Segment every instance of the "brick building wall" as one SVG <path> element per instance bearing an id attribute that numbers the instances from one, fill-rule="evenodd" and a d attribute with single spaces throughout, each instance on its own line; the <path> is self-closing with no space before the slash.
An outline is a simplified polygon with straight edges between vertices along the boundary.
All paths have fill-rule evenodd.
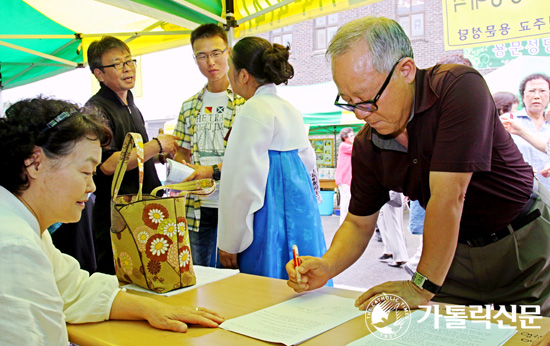
<path id="1" fill-rule="evenodd" d="M 330 66 L 326 59 L 324 50 L 315 50 L 314 44 L 315 32 L 315 20 L 310 20 L 292 25 L 291 62 L 295 70 L 295 77 L 289 81 L 289 85 L 306 85 L 332 81 Z M 425 11 L 424 16 L 424 36 L 412 39 L 411 43 L 413 47 L 415 61 L 418 67 L 425 68 L 433 65 L 442 56 L 449 54 L 462 54 L 462 50 L 445 51 L 443 29 L 442 0 L 424 0 Z M 340 26 L 355 19 L 370 15 L 387 17 L 397 20 L 397 0 L 383 0 L 375 3 L 338 13 L 338 25 Z M 272 42 L 273 31 L 258 35 Z"/>

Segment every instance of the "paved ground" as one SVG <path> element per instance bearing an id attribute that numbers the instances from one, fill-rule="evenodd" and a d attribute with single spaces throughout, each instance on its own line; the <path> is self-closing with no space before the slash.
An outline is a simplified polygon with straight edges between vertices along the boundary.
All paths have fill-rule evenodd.
<path id="1" fill-rule="evenodd" d="M 364 291 L 373 286 L 387 281 L 402 280 L 406 280 L 410 279 L 410 275 L 402 268 L 396 268 L 388 266 L 387 263 L 381 262 L 377 258 L 382 254 L 383 248 L 383 244 L 376 241 L 373 237 L 361 258 L 344 272 L 334 278 L 334 283 L 336 287 L 359 290 Z M 321 216 L 324 230 L 327 247 L 329 246 L 335 233 L 339 226 L 339 216 L 332 215 L 330 216 Z M 411 234 L 406 228 L 404 232 L 407 243 L 408 254 L 411 256 L 416 252 L 420 236 Z M 404 214 L 404 225 L 408 225 L 408 221 L 409 215 L 407 210 Z"/>

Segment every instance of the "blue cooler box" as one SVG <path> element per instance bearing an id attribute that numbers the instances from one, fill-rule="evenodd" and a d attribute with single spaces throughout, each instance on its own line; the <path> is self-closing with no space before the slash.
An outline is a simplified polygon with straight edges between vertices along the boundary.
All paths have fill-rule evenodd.
<path id="1" fill-rule="evenodd" d="M 322 190 L 320 193 L 323 200 L 323 202 L 319 205 L 319 209 L 320 215 L 324 216 L 333 214 L 333 207 L 334 191 L 326 191 Z"/>

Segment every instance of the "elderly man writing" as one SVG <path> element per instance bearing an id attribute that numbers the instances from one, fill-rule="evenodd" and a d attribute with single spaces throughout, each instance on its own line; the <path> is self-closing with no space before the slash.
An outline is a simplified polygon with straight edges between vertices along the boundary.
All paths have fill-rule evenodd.
<path id="1" fill-rule="evenodd" d="M 349 110 L 366 123 L 355 139 L 352 157 L 353 178 L 348 216 L 337 232 L 329 250 L 322 258 L 304 257 L 298 271 L 302 274 L 301 283 L 297 282 L 293 265 L 289 262 L 286 267 L 289 277 L 288 285 L 298 292 L 315 289 L 347 268 L 362 255 L 373 233 L 379 209 L 387 202 L 389 190 L 402 192 L 426 208 L 423 253 L 416 272 L 411 281 L 388 282 L 371 288 L 357 299 L 356 304 L 362 310 L 380 293 L 398 294 L 413 309 L 432 300 L 458 304 L 537 305 L 545 316 L 550 314 L 549 286 L 550 274 L 550 226 L 548 222 L 550 193 L 534 181 L 533 172 L 500 122 L 492 97 L 481 75 L 474 69 L 460 65 L 440 65 L 424 70 L 416 67 L 410 42 L 401 27 L 392 19 L 368 17 L 350 22 L 341 28 L 333 39 L 327 52 L 331 61 L 333 77 L 339 91 L 335 104 Z"/>

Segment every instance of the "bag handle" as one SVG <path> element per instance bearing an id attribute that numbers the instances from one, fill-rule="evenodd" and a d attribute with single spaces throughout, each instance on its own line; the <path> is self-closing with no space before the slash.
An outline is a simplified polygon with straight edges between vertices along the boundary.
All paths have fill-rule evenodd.
<path id="1" fill-rule="evenodd" d="M 141 134 L 129 132 L 126 136 L 123 144 L 117 166 L 113 178 L 111 192 L 112 200 L 114 201 L 118 195 L 119 189 L 126 171 L 127 166 L 130 156 L 132 150 L 135 145 L 139 172 L 139 186 L 138 193 L 136 197 L 136 201 L 142 200 L 142 191 L 144 171 L 144 155 L 143 140 Z"/>
<path id="2" fill-rule="evenodd" d="M 216 187 L 215 181 L 212 179 L 202 179 L 198 180 L 195 180 L 168 185 L 160 186 L 157 187 L 151 191 L 151 195 L 156 195 L 157 191 L 164 189 L 170 189 L 182 191 L 180 195 L 192 194 L 206 197 L 211 195 L 215 191 Z"/>

